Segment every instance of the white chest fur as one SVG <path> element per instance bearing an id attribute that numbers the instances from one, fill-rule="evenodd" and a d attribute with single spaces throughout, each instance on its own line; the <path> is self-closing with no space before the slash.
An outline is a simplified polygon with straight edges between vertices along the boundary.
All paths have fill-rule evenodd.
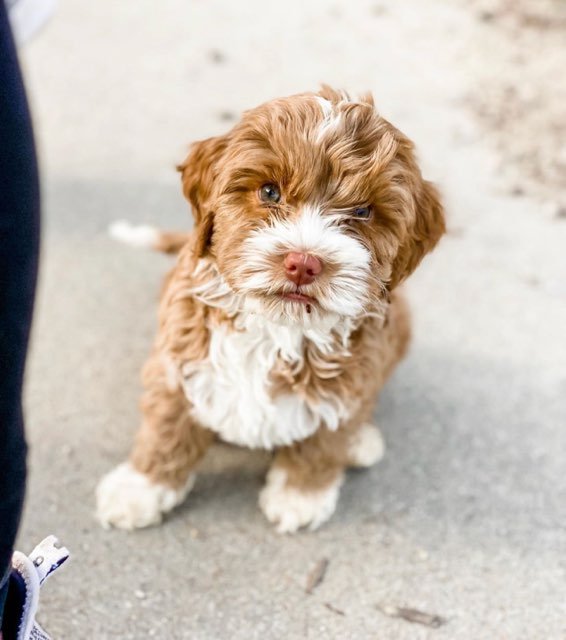
<path id="1" fill-rule="evenodd" d="M 303 348 L 305 336 L 300 328 L 273 325 L 259 318 L 252 318 L 242 330 L 235 331 L 223 326 L 213 328 L 211 335 L 208 360 L 196 364 L 186 363 L 183 367 L 183 385 L 185 393 L 192 405 L 192 414 L 201 424 L 217 432 L 223 440 L 252 448 L 271 448 L 287 445 L 310 436 L 324 423 L 329 429 L 336 429 L 346 413 L 343 403 L 333 398 L 308 402 L 297 394 L 285 393 L 272 397 L 270 385 L 270 373 L 279 357 L 298 370 L 303 366 Z"/>

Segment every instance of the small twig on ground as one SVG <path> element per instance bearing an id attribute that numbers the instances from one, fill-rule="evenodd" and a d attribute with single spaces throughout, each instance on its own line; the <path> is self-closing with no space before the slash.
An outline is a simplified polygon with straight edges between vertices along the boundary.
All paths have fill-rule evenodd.
<path id="1" fill-rule="evenodd" d="M 319 586 L 324 579 L 329 563 L 329 558 L 321 558 L 317 563 L 307 577 L 305 592 L 308 594 L 312 594 L 315 588 Z"/>
<path id="2" fill-rule="evenodd" d="M 341 616 L 345 616 L 346 615 L 344 611 L 334 606 L 330 603 L 324 603 L 324 606 L 329 610 Z"/>
<path id="3" fill-rule="evenodd" d="M 385 615 L 394 618 L 400 618 L 409 622 L 419 624 L 433 628 L 437 628 L 446 623 L 446 619 L 436 614 L 430 614 L 413 608 L 401 607 L 386 605 L 376 605 L 376 608 Z"/>

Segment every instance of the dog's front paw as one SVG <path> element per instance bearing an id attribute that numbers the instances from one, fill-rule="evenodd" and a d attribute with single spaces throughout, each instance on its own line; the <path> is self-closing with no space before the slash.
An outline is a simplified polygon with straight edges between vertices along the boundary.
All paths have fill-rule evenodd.
<path id="1" fill-rule="evenodd" d="M 97 517 L 103 527 L 108 528 L 112 526 L 128 530 L 150 526 L 161 523 L 163 514 L 171 510 L 183 501 L 194 483 L 194 475 L 190 476 L 184 487 L 177 489 L 154 483 L 145 475 L 137 471 L 128 463 L 123 463 L 102 478 L 96 489 L 97 509 Z"/>
<path id="2" fill-rule="evenodd" d="M 259 502 L 261 509 L 269 521 L 277 525 L 277 532 L 282 533 L 293 533 L 303 527 L 308 527 L 312 531 L 328 520 L 335 511 L 342 479 L 342 474 L 330 485 L 324 488 L 311 491 L 302 490 L 287 486 L 287 473 L 281 469 L 274 468 L 269 471 L 266 484 L 260 493 Z"/>

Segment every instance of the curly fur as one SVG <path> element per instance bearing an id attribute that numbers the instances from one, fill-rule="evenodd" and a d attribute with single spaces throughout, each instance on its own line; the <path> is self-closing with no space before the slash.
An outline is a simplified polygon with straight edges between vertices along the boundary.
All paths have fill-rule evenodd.
<path id="1" fill-rule="evenodd" d="M 169 252 L 180 250 L 176 265 L 165 281 L 159 312 L 159 330 L 152 354 L 144 369 L 143 421 L 131 458 L 132 468 L 158 486 L 180 490 L 215 437 L 246 446 L 273 449 L 271 481 L 260 502 L 269 518 L 286 531 L 321 524 L 333 512 L 344 470 L 349 464 L 371 464 L 381 456 L 379 434 L 368 427 L 378 393 L 406 349 L 410 336 L 409 314 L 399 287 L 444 233 L 444 216 L 436 188 L 422 178 L 410 140 L 377 113 L 371 95 L 355 99 L 325 86 L 318 94 L 304 94 L 275 100 L 245 113 L 241 121 L 227 134 L 196 143 L 180 168 L 184 194 L 191 203 L 196 226 L 192 234 L 151 234 L 151 245 Z M 291 250 L 315 254 L 325 267 L 315 280 L 299 287 L 286 279 L 282 260 Z M 265 183 L 279 185 L 281 201 L 265 203 L 257 194 Z M 357 220 L 351 215 L 354 207 L 372 205 L 371 220 Z M 313 304 L 290 301 L 287 295 L 299 289 Z M 363 431 L 374 447 L 366 457 L 360 449 Z M 120 519 L 99 514 L 102 520 L 120 526 Z M 282 495 L 289 511 L 275 497 Z M 141 234 L 128 233 L 137 243 Z"/>

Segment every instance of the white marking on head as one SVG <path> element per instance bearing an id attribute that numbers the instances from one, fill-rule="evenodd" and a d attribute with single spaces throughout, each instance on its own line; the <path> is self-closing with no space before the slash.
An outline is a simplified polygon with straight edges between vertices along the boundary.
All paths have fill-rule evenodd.
<path id="1" fill-rule="evenodd" d="M 139 248 L 156 248 L 160 235 L 158 230 L 151 226 L 147 225 L 134 225 L 127 221 L 123 220 L 118 220 L 109 225 L 108 232 L 111 237 L 126 244 Z"/>
<path id="2" fill-rule="evenodd" d="M 336 109 L 337 105 L 333 105 L 330 101 L 321 97 L 316 98 L 320 105 L 323 113 L 323 118 L 318 128 L 316 139 L 318 143 L 329 133 L 335 131 L 339 125 L 341 120 L 341 113 Z"/>
<path id="3" fill-rule="evenodd" d="M 324 118 L 329 118 L 333 112 L 332 103 L 328 100 L 317 95 L 316 99 L 322 109 L 322 113 Z"/>
<path id="4" fill-rule="evenodd" d="M 368 103 L 363 101 L 361 98 L 354 95 L 350 96 L 344 91 L 340 91 L 341 100 L 334 104 L 327 99 L 317 95 L 315 98 L 321 107 L 323 118 L 319 125 L 316 137 L 316 142 L 321 142 L 325 136 L 336 131 L 342 120 L 342 115 L 341 108 L 346 105 L 351 104 L 368 106 Z"/>

